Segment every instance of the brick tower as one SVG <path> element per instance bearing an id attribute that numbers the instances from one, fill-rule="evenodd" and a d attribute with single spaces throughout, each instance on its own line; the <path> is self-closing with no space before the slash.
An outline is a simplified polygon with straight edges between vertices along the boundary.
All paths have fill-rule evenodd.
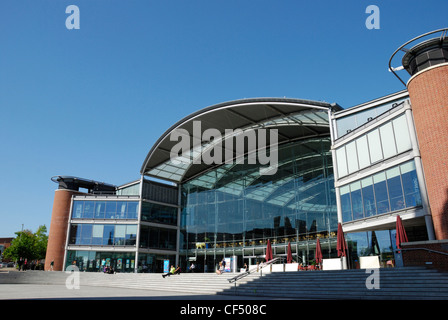
<path id="1" fill-rule="evenodd" d="M 401 63 L 411 76 L 407 83 L 407 87 L 411 102 L 422 162 L 424 170 L 435 235 L 437 240 L 448 239 L 448 40 L 445 36 L 446 30 L 442 36 L 424 41 L 416 45 L 406 52 Z"/>

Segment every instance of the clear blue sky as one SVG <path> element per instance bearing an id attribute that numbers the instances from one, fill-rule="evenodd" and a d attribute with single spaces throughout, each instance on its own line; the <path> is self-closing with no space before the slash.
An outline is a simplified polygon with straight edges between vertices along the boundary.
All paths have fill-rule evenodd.
<path id="1" fill-rule="evenodd" d="M 36 231 L 38 226 L 44 224 L 49 228 L 54 194 L 57 185 L 49 179 L 56 175 L 72 175 L 119 185 L 139 178 L 139 170 L 148 151 L 160 135 L 175 122 L 194 111 L 218 103 L 235 99 L 257 97 L 288 97 L 336 102 L 346 108 L 403 89 L 403 85 L 387 70 L 388 60 L 395 49 L 408 40 L 423 33 L 447 26 L 448 1 L 350 0 L 339 1 L 259 0 L 126 0 L 39 0 L 1 0 L 0 8 L 0 237 L 12 236 L 23 227 Z M 80 10 L 80 30 L 68 30 L 65 25 L 67 5 L 76 4 Z M 367 5 L 378 5 L 380 12 L 380 30 L 368 30 L 365 25 Z"/>

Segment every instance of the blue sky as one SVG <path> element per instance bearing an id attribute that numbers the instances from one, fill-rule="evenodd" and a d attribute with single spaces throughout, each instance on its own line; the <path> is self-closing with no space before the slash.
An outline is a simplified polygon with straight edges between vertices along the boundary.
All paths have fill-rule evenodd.
<path id="1" fill-rule="evenodd" d="M 407 1 L 389 0 L 302 1 L 296 0 L 188 0 L 120 0 L 57 0 L 23 1 L 1 0 L 0 8 L 0 237 L 12 236 L 22 227 L 36 231 L 38 226 L 44 224 L 49 228 L 54 194 L 57 185 L 49 179 L 56 175 L 72 175 L 119 185 L 139 178 L 139 170 L 148 151 L 160 135 L 174 123 L 190 113 L 214 104 L 235 99 L 257 97 L 287 97 L 335 102 L 346 108 L 403 89 L 403 85 L 387 70 L 388 60 L 395 49 L 403 43 L 420 34 L 447 26 L 448 0 Z M 80 12 L 80 30 L 68 30 L 65 25 L 67 5 L 78 5 Z M 380 10 L 380 30 L 370 30 L 365 27 L 367 5 L 377 5 Z"/>

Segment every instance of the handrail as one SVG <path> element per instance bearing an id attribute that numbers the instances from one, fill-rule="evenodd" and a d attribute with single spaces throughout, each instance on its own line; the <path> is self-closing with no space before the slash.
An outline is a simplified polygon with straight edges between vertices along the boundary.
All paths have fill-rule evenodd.
<path id="1" fill-rule="evenodd" d="M 256 271 L 258 271 L 267 266 L 268 266 L 281 259 L 281 257 L 277 257 L 264 263 L 262 263 L 250 270 L 240 274 L 230 279 L 228 279 L 229 283 L 231 283 L 235 282 L 240 279 L 243 278 Z"/>
<path id="2" fill-rule="evenodd" d="M 442 41 L 442 37 L 444 39 L 448 30 L 448 28 L 442 28 L 429 32 L 425 33 L 408 41 L 402 45 L 397 49 L 395 51 L 390 58 L 388 63 L 389 69 L 399 80 L 406 87 L 406 83 L 395 73 L 396 69 L 391 67 L 391 62 L 397 52 L 403 49 L 408 44 L 428 35 L 439 32 L 443 32 L 440 38 Z"/>
<path id="3" fill-rule="evenodd" d="M 448 256 L 448 253 L 446 252 L 438 251 L 426 248 L 402 248 L 400 249 L 395 250 L 398 251 L 402 251 L 423 250 L 430 252 L 439 254 L 446 255 Z"/>

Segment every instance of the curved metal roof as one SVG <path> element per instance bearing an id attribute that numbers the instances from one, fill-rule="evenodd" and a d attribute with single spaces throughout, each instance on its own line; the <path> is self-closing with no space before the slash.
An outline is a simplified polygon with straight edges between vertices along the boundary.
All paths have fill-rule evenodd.
<path id="1" fill-rule="evenodd" d="M 244 132 L 250 129 L 278 129 L 278 145 L 291 141 L 316 136 L 329 136 L 329 128 L 328 109 L 337 110 L 343 109 L 336 104 L 316 101 L 286 98 L 254 98 L 231 101 L 211 106 L 193 113 L 179 121 L 166 131 L 156 142 L 147 155 L 141 169 L 141 174 L 177 183 L 181 183 L 190 179 L 214 166 L 203 163 L 195 163 L 197 158 L 207 149 L 221 142 L 224 154 L 226 135 L 226 130 L 233 130 L 240 129 Z M 179 157 L 180 161 L 174 161 L 170 157 L 170 151 L 179 143 L 178 139 L 171 141 L 170 135 L 178 129 L 188 133 L 189 141 L 193 141 L 193 121 L 200 121 L 201 137 L 203 132 L 208 129 L 217 129 L 223 137 L 220 141 L 201 141 L 201 145 L 190 145 L 190 154 L 189 158 Z M 234 155 L 236 150 L 230 150 Z"/>

